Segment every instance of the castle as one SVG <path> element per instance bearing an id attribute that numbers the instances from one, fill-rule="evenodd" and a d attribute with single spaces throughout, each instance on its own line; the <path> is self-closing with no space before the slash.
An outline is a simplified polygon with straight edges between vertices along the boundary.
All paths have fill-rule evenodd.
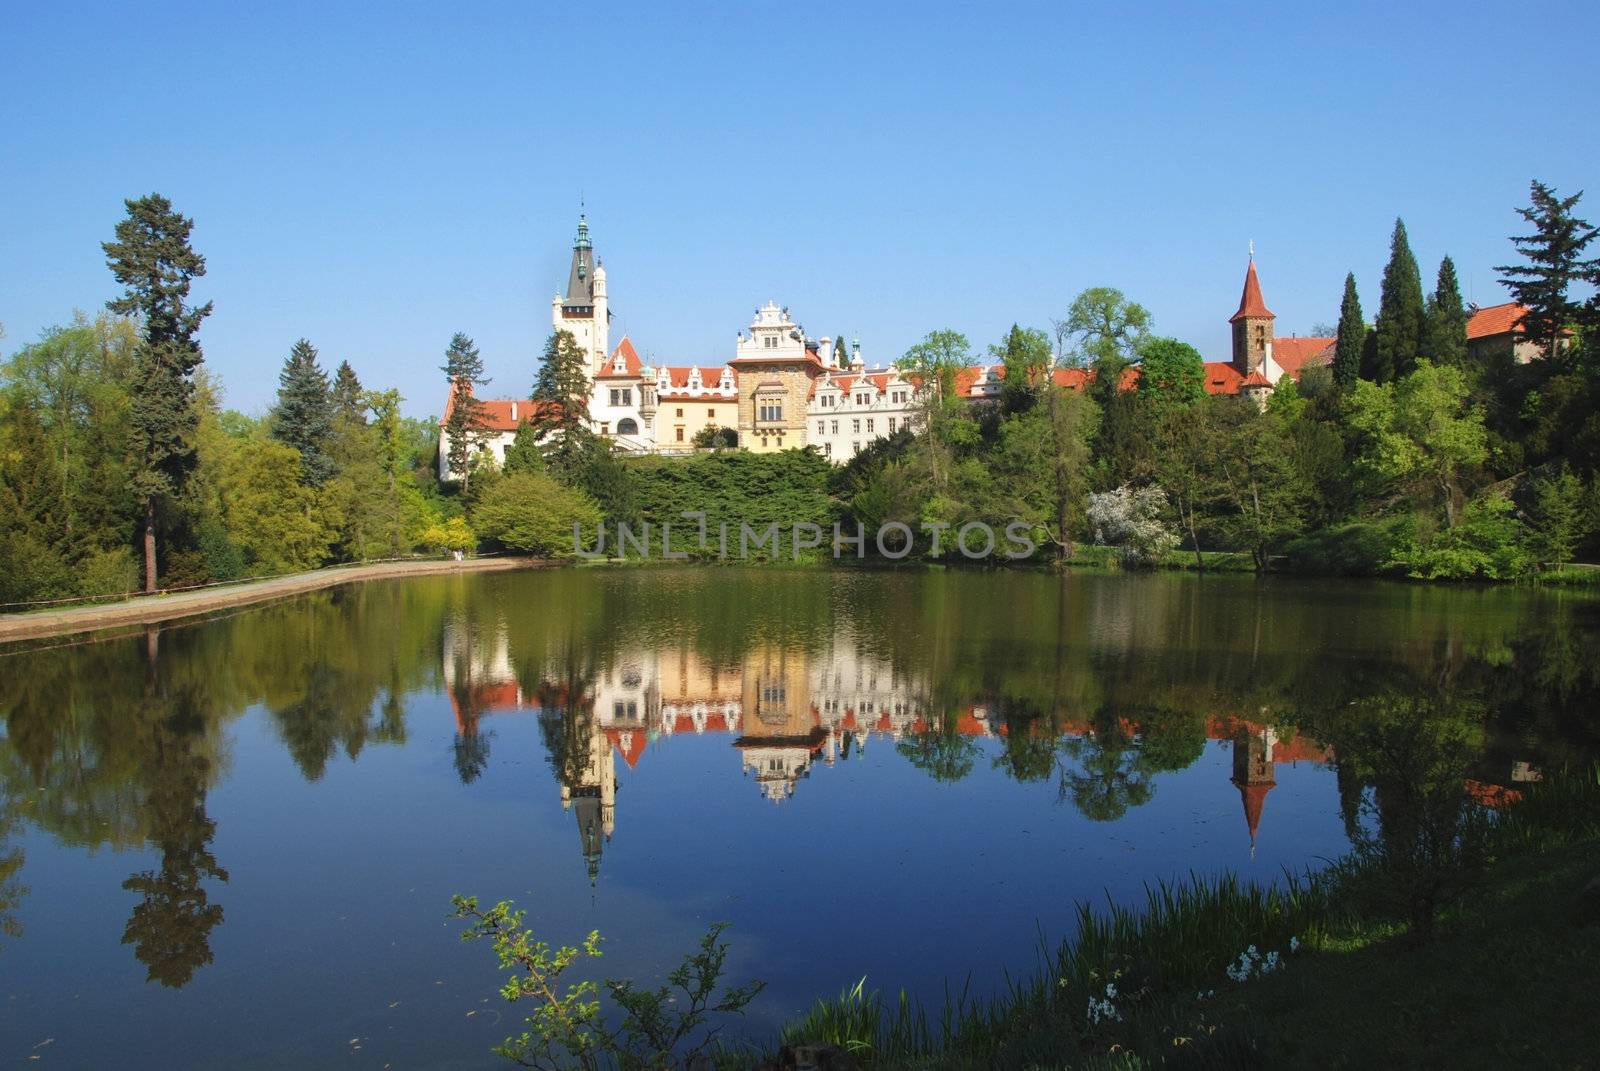
<path id="1" fill-rule="evenodd" d="M 688 453 L 696 448 L 696 438 L 708 428 L 732 430 L 740 447 L 759 453 L 811 446 L 834 463 L 845 463 L 872 442 L 914 425 L 919 416 L 920 384 L 891 367 L 868 367 L 858 341 L 808 337 L 787 308 L 770 301 L 756 310 L 749 327 L 738 332 L 731 359 L 671 367 L 642 360 L 632 340 L 624 335 L 613 348 L 610 340 L 611 312 L 605 267 L 596 256 L 585 215 L 580 215 L 565 290 L 551 298 L 551 328 L 570 332 L 584 354 L 591 387 L 588 408 L 593 429 L 627 453 Z M 1297 382 L 1303 368 L 1332 363 L 1334 337 L 1276 337 L 1274 313 L 1266 306 L 1252 251 L 1237 311 L 1231 316 L 1231 359 L 1205 363 L 1204 390 L 1213 395 L 1243 395 L 1262 405 L 1285 375 Z M 536 405 L 531 400 L 484 400 L 486 422 L 478 449 L 497 464 Z M 1468 324 L 1469 345 L 1474 353 L 1518 346 L 1513 333 L 1523 311 L 1513 304 L 1475 310 Z M 1005 369 L 991 363 L 963 369 L 956 376 L 956 393 L 968 402 L 981 403 L 999 397 Z M 1058 386 L 1082 391 L 1093 375 L 1084 369 L 1060 368 L 1052 374 Z M 460 478 L 448 465 L 449 442 L 440 442 L 439 478 Z M 1121 385 L 1127 390 L 1137 382 L 1138 368 L 1132 368 Z M 441 430 L 450 416 L 448 399 Z"/>

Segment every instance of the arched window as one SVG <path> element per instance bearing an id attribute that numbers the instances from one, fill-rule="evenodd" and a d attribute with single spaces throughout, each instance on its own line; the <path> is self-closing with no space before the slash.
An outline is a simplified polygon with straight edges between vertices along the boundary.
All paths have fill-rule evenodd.
<path id="1" fill-rule="evenodd" d="M 636 421 L 631 418 L 623 418 L 618 423 L 616 432 L 620 435 L 634 435 L 638 434 L 638 426 Z"/>

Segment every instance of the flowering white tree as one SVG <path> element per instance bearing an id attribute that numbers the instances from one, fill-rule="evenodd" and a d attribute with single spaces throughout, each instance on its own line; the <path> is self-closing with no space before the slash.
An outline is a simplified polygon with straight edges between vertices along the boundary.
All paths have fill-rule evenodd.
<path id="1" fill-rule="evenodd" d="M 1086 519 L 1097 543 L 1118 546 L 1124 564 L 1131 566 L 1155 564 L 1177 545 L 1180 539 L 1162 516 L 1167 506 L 1166 494 L 1155 485 L 1136 488 L 1123 486 L 1109 492 L 1090 494 Z"/>

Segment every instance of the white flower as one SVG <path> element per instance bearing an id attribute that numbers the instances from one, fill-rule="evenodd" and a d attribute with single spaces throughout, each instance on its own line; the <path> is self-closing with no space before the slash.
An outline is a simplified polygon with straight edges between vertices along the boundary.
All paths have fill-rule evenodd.
<path id="1" fill-rule="evenodd" d="M 1289 943 L 1289 951 L 1292 953 L 1298 951 L 1301 942 L 1297 936 L 1291 936 Z"/>

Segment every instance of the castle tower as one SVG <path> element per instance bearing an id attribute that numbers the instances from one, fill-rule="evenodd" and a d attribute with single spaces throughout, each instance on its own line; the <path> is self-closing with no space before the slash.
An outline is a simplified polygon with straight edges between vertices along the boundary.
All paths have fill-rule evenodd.
<path id="1" fill-rule="evenodd" d="M 552 328 L 571 332 L 588 358 L 587 373 L 592 378 L 598 374 L 609 355 L 609 331 L 610 313 L 604 268 L 596 261 L 585 215 L 580 215 L 565 294 L 557 294 L 552 302 Z"/>
<path id="2" fill-rule="evenodd" d="M 1265 305 L 1252 254 L 1249 263 L 1238 310 L 1230 319 L 1233 337 L 1232 350 L 1232 363 L 1241 375 L 1248 376 L 1259 369 L 1271 353 L 1275 316 Z"/>

